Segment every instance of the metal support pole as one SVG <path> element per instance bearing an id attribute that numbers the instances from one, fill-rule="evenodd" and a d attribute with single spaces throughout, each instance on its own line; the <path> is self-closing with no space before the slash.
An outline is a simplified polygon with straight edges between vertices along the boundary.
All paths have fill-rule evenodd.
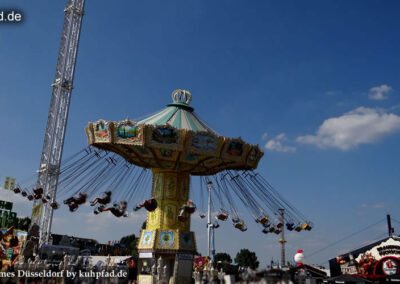
<path id="1" fill-rule="evenodd" d="M 286 262 L 285 257 L 285 242 L 286 242 L 284 234 L 285 229 L 284 216 L 284 209 L 279 209 L 280 213 L 280 219 L 283 225 L 281 231 L 281 237 L 280 241 L 281 245 L 281 268 L 283 268 L 284 267 Z"/>
<path id="2" fill-rule="evenodd" d="M 212 233 L 212 246 L 211 255 L 211 259 L 214 263 L 215 259 L 215 228 L 213 224 L 211 225 Z"/>
<path id="3" fill-rule="evenodd" d="M 387 214 L 387 221 L 388 229 L 389 237 L 392 237 L 393 233 L 393 229 L 391 223 L 391 218 L 390 214 Z"/>
<path id="4" fill-rule="evenodd" d="M 210 181 L 207 182 L 208 194 L 208 208 L 207 225 L 208 243 L 208 257 L 212 256 L 211 255 L 211 196 L 212 182 Z"/>

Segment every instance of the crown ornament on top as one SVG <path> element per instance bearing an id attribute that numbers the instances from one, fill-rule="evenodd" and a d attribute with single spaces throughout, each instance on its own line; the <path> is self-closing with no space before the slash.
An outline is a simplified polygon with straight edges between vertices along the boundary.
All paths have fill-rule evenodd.
<path id="1" fill-rule="evenodd" d="M 173 103 L 180 103 L 184 104 L 189 105 L 192 99 L 192 95 L 191 94 L 188 90 L 179 89 L 172 91 L 172 95 Z"/>

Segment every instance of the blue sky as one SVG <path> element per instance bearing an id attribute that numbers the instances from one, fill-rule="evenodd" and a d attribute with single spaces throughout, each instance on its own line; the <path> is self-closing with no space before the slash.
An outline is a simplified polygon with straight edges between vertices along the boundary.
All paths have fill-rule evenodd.
<path id="1" fill-rule="evenodd" d="M 398 35 L 400 20 L 397 15 L 400 5 L 398 1 L 174 1 L 87 1 L 83 24 L 66 138 L 64 155 L 68 156 L 86 146 L 85 127 L 89 121 L 137 118 L 161 109 L 171 101 L 170 94 L 175 88 L 189 89 L 193 95 L 192 105 L 198 115 L 220 134 L 231 137 L 240 136 L 249 143 L 258 144 L 265 152 L 258 169 L 286 198 L 315 223 L 315 230 L 288 236 L 288 259 L 301 247 L 306 255 L 325 247 L 343 237 L 376 222 L 389 213 L 399 221 L 400 143 L 399 55 L 400 43 Z M 13 176 L 20 180 L 35 175 L 40 157 L 63 21 L 64 1 L 3 0 L 1 6 L 18 9 L 23 12 L 23 22 L 19 24 L 0 24 L 0 118 L 2 129 L 0 144 L 0 177 Z M 76 224 L 78 216 L 67 214 L 62 210 L 55 213 L 54 231 L 92 237 L 105 241 L 132 232 L 138 232 L 141 222 L 139 216 L 115 223 L 112 218 L 99 226 L 85 223 L 94 220 L 87 209 L 87 219 Z M 272 258 L 279 259 L 278 237 L 262 235 L 255 227 L 242 234 L 224 224 L 217 233 L 217 250 L 229 252 L 233 257 L 242 246 L 254 250 L 264 266 Z M 384 236 L 386 229 L 383 223 L 368 231 L 313 256 L 309 262 L 323 263 L 343 250 L 354 248 L 361 243 Z M 205 225 L 196 219 L 193 223 L 200 251 L 205 252 Z M 29 205 L 16 200 L 19 210 L 29 213 Z M 400 230 L 399 224 L 394 222 L 396 232 Z M 228 236 L 233 240 L 228 243 L 223 240 Z"/>

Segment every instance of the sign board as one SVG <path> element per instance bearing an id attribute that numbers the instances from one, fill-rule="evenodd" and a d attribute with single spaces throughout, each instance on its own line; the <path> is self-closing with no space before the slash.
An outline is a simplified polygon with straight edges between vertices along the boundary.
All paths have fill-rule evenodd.
<path id="1" fill-rule="evenodd" d="M 1 227 L 8 227 L 12 226 L 17 219 L 17 213 L 3 210 L 0 210 L 0 219 Z"/>
<path id="2" fill-rule="evenodd" d="M 336 260 L 339 264 L 343 274 L 354 274 L 371 277 L 380 277 L 400 274 L 400 238 L 394 237 L 390 237 L 380 243 L 354 256 L 351 254 L 337 257 Z"/>
<path id="3" fill-rule="evenodd" d="M 178 259 L 183 260 L 193 260 L 194 258 L 192 254 L 178 254 L 177 257 L 178 255 Z"/>
<path id="4" fill-rule="evenodd" d="M 153 254 L 150 252 L 148 253 L 139 253 L 139 258 L 153 258 Z"/>
<path id="5" fill-rule="evenodd" d="M 2 209 L 6 210 L 11 211 L 13 207 L 13 203 L 11 202 L 0 200 L 0 209 Z"/>
<path id="6" fill-rule="evenodd" d="M 33 205 L 32 212 L 32 218 L 39 217 L 40 217 L 41 212 L 42 204 L 38 204 L 34 206 Z"/>
<path id="7" fill-rule="evenodd" d="M 365 252 L 359 255 L 356 259 L 355 259 L 358 263 L 364 255 L 371 255 L 373 258 L 378 260 L 386 256 L 391 256 L 400 257 L 400 241 L 398 240 L 394 240 L 393 238 L 389 238 L 389 239 L 376 246 Z"/>
<path id="8" fill-rule="evenodd" d="M 0 227 L 9 227 L 13 225 L 15 225 L 15 223 L 17 220 L 17 213 L 11 211 L 13 207 L 13 203 L 11 202 L 0 200 Z"/>

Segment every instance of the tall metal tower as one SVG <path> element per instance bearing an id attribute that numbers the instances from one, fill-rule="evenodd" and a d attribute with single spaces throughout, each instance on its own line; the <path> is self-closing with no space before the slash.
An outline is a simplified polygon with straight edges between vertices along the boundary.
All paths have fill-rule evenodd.
<path id="1" fill-rule="evenodd" d="M 37 186 L 43 188 L 45 196 L 50 196 L 51 201 L 47 203 L 43 203 L 40 199 L 35 201 L 32 212 L 32 224 L 37 224 L 40 228 L 40 234 L 39 245 L 45 244 L 49 242 L 53 214 L 53 210 L 50 206 L 51 202 L 55 201 L 64 140 L 67 122 L 71 94 L 73 87 L 74 72 L 75 68 L 78 47 L 85 0 L 67 0 L 67 4 L 65 10 L 65 16 L 54 82 L 52 85 L 53 89 L 48 118 L 38 177 Z"/>

